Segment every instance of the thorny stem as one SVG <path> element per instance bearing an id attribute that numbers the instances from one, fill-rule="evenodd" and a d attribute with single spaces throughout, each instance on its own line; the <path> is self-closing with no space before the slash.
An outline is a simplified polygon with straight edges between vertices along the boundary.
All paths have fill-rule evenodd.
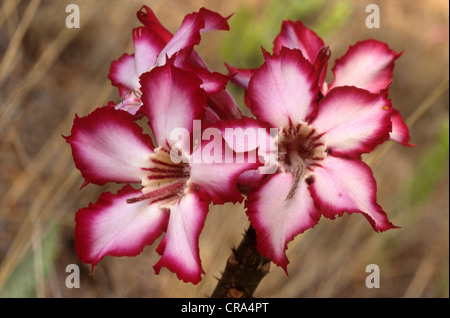
<path id="1" fill-rule="evenodd" d="M 256 248 L 256 233 L 251 225 L 246 232 L 243 239 L 237 249 L 233 249 L 231 255 L 228 260 L 224 271 L 211 297 L 214 298 L 251 298 L 255 290 L 262 279 L 269 271 L 270 267 L 270 260 L 259 253 Z"/>

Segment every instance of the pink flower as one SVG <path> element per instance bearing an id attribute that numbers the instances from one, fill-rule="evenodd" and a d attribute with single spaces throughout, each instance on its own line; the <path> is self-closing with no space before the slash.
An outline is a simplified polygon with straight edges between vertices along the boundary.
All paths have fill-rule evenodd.
<path id="1" fill-rule="evenodd" d="M 208 108 L 209 116 L 215 120 L 229 118 L 240 118 L 240 112 L 235 101 L 228 93 L 225 88 L 230 77 L 216 72 L 212 72 L 199 56 L 192 48 L 200 42 L 202 33 L 214 30 L 229 30 L 228 19 L 219 14 L 203 8 L 186 16 L 177 32 L 173 35 L 161 24 L 149 7 L 143 6 L 137 13 L 138 18 L 144 25 L 133 30 L 134 55 L 124 54 L 117 60 L 112 62 L 110 70 L 109 77 L 113 85 L 118 87 L 123 100 L 114 106 L 118 109 L 126 110 L 135 116 L 142 104 L 141 99 L 142 94 L 139 79 L 142 74 L 149 71 L 154 67 L 164 65 L 167 58 L 174 57 L 174 65 L 187 70 L 195 72 L 197 76 L 201 78 L 203 82 L 201 86 L 208 94 Z"/>
<path id="2" fill-rule="evenodd" d="M 328 218 L 334 218 L 345 213 L 362 213 L 370 223 L 375 231 L 383 231 L 395 227 L 388 219 L 386 214 L 376 201 L 376 183 L 370 168 L 361 161 L 361 154 L 370 152 L 378 145 L 389 139 L 392 109 L 391 104 L 384 93 L 375 94 L 363 89 L 352 86 L 332 86 L 323 98 L 319 98 L 321 72 L 299 50 L 281 47 L 277 54 L 271 55 L 265 52 L 265 63 L 253 72 L 246 93 L 246 102 L 258 120 L 244 119 L 235 121 L 234 125 L 251 129 L 255 127 L 278 127 L 278 134 L 275 138 L 278 145 L 277 173 L 259 176 L 259 183 L 255 181 L 254 175 L 244 173 L 244 180 L 254 187 L 249 194 L 246 202 L 247 214 L 257 234 L 258 251 L 286 270 L 288 260 L 285 254 L 287 243 L 297 235 L 316 225 L 322 215 Z"/>
<path id="3" fill-rule="evenodd" d="M 283 47 L 300 50 L 307 61 L 314 66 L 319 75 L 319 84 L 323 95 L 327 94 L 332 88 L 342 86 L 353 86 L 367 90 L 373 94 L 383 93 L 387 95 L 391 84 L 395 60 L 400 57 L 402 53 L 398 53 L 388 47 L 386 43 L 371 39 L 358 42 L 354 45 L 349 47 L 348 51 L 340 58 L 336 60 L 333 68 L 334 80 L 328 85 L 325 81 L 327 62 L 330 56 L 328 48 L 316 33 L 303 25 L 300 21 L 283 21 L 281 30 L 274 41 L 273 54 L 279 54 Z M 410 138 L 408 129 L 397 109 L 392 108 L 391 112 L 392 130 L 390 134 L 390 139 L 405 145 L 410 146 L 409 142 Z M 233 82 L 247 89 L 250 78 L 257 69 L 240 69 L 226 65 L 234 75 Z"/>
<path id="4" fill-rule="evenodd" d="M 71 146 L 76 167 L 80 170 L 87 183 L 102 185 L 109 182 L 126 183 L 124 187 L 115 194 L 103 193 L 97 202 L 79 210 L 76 215 L 76 250 L 81 260 L 92 265 L 92 270 L 105 255 L 122 256 L 134 256 L 139 254 L 146 245 L 150 245 L 165 232 L 164 237 L 157 249 L 162 256 L 154 267 L 157 274 L 163 266 L 176 273 L 179 279 L 196 284 L 201 280 L 202 269 L 199 255 L 198 242 L 210 202 L 217 203 L 241 201 L 242 197 L 235 185 L 237 177 L 246 169 L 255 169 L 260 163 L 214 163 L 206 164 L 194 162 L 191 158 L 200 150 L 185 140 L 180 147 L 171 138 L 172 130 L 182 128 L 193 135 L 193 121 L 204 119 L 208 96 L 202 87 L 202 81 L 192 72 L 181 69 L 166 61 L 164 65 L 155 67 L 141 76 L 140 83 L 142 106 L 141 111 L 148 119 L 157 144 L 155 148 L 150 136 L 143 133 L 143 128 L 137 124 L 133 115 L 125 111 L 106 106 L 97 109 L 85 117 L 75 117 L 71 135 L 65 138 Z M 172 149 L 179 150 L 185 160 L 175 163 L 171 158 Z M 141 184 L 137 190 L 129 184 Z"/>

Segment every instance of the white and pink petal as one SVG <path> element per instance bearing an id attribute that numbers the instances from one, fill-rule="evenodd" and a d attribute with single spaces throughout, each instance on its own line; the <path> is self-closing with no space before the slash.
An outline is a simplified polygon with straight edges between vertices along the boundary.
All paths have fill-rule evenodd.
<path id="1" fill-rule="evenodd" d="M 250 192 L 246 201 L 247 213 L 249 219 L 257 234 L 257 249 L 264 256 L 272 260 L 273 262 L 287 271 L 288 260 L 285 252 L 289 241 L 293 240 L 295 236 L 302 233 L 308 229 L 313 228 L 318 222 L 321 216 L 320 211 L 316 208 L 310 193 L 306 180 L 300 180 L 297 185 L 294 196 L 290 197 L 291 191 L 294 185 L 295 179 L 292 174 L 280 172 L 266 178 L 257 190 Z"/>
<path id="2" fill-rule="evenodd" d="M 162 50 L 156 62 L 157 65 L 163 65 L 166 61 L 166 57 L 170 57 L 177 52 L 183 49 L 190 48 L 200 43 L 202 33 L 214 30 L 227 30 L 228 26 L 227 19 L 212 11 L 203 8 L 196 12 L 186 15 L 180 27 L 170 40 Z"/>
<path id="3" fill-rule="evenodd" d="M 344 56 L 336 60 L 333 69 L 334 78 L 333 82 L 329 85 L 328 89 L 340 86 L 354 86 L 365 89 L 373 93 L 378 93 L 389 87 L 392 81 L 393 72 L 395 60 L 400 57 L 402 53 L 398 53 L 393 50 L 385 43 L 370 38 L 369 40 L 361 41 L 350 47 Z"/>
<path id="4" fill-rule="evenodd" d="M 253 76 L 257 69 L 256 68 L 248 69 L 233 67 L 227 64 L 225 64 L 231 76 L 231 80 L 233 83 L 246 89 L 248 88 L 248 85 L 251 78 Z"/>
<path id="5" fill-rule="evenodd" d="M 208 107 L 214 112 L 221 118 L 225 120 L 231 119 L 240 118 L 242 114 L 235 100 L 225 87 L 222 89 L 215 92 L 218 88 L 222 88 L 223 80 L 224 78 L 217 80 L 218 78 L 211 80 L 207 77 L 202 78 L 203 82 L 203 86 L 208 93 Z M 209 68 L 206 64 L 201 58 L 195 50 L 192 50 L 189 61 L 195 68 L 199 68 L 211 73 Z M 230 76 L 226 76 L 227 82 L 230 78 Z M 198 76 L 202 77 L 203 70 Z M 218 73 L 212 73 L 215 76 Z"/>
<path id="6" fill-rule="evenodd" d="M 359 160 L 349 159 L 330 156 L 322 161 L 320 166 L 315 168 L 313 180 L 310 188 L 315 203 L 321 210 L 325 217 L 333 219 L 336 215 L 341 216 L 344 212 L 351 213 L 362 213 L 377 232 L 383 231 L 396 227 L 389 220 L 382 208 L 377 202 L 377 186 L 371 170 L 366 164 Z"/>
<path id="7" fill-rule="evenodd" d="M 195 73 L 202 81 L 201 87 L 205 90 L 207 94 L 214 94 L 219 92 L 225 89 L 231 76 L 224 75 L 220 73 L 216 72 L 211 72 L 207 67 L 194 65 L 191 61 L 192 61 L 193 50 L 184 49 L 178 52 L 177 52 L 173 59 L 173 65 L 188 71 Z"/>
<path id="8" fill-rule="evenodd" d="M 155 67 L 152 71 L 145 73 L 141 76 L 142 104 L 141 111 L 149 118 L 149 122 L 156 139 L 158 145 L 172 147 L 174 142 L 171 139 L 171 133 L 176 129 L 183 129 L 191 133 L 193 128 L 193 121 L 202 119 L 204 115 L 204 109 L 207 104 L 207 94 L 201 87 L 202 82 L 194 73 L 180 69 L 174 66 L 169 61 L 163 66 L 159 67 Z M 191 149 L 182 149 L 188 151 Z"/>
<path id="9" fill-rule="evenodd" d="M 318 105 L 316 117 L 310 123 L 322 134 L 328 150 L 335 154 L 350 157 L 358 157 L 363 153 L 367 153 L 371 151 L 378 145 L 389 139 L 389 135 L 392 126 L 391 121 L 391 104 L 385 94 L 373 94 L 365 90 L 354 87 L 347 86 L 345 87 L 336 87 L 321 99 Z"/>
<path id="10" fill-rule="evenodd" d="M 168 224 L 166 233 L 157 250 L 162 255 L 160 260 L 154 266 L 154 271 L 158 274 L 163 266 L 177 274 L 177 277 L 185 282 L 190 282 L 196 285 L 201 279 L 201 275 L 205 273 L 202 268 L 199 252 L 199 238 L 208 210 L 209 200 L 205 194 L 200 191 L 196 191 L 192 189 L 188 189 L 182 198 L 170 208 L 170 218 Z"/>
<path id="11" fill-rule="evenodd" d="M 214 127 L 220 130 L 221 133 L 228 146 L 234 151 L 238 153 L 247 152 L 256 150 L 258 158 L 265 165 L 258 168 L 261 174 L 269 174 L 277 172 L 272 169 L 278 165 L 278 128 L 271 128 L 269 124 L 263 121 L 245 116 L 239 119 L 221 121 L 214 123 Z M 248 175 L 250 178 L 254 178 L 252 176 Z"/>
<path id="12" fill-rule="evenodd" d="M 143 73 L 148 71 L 155 65 L 157 58 L 161 51 L 164 47 L 166 43 L 158 36 L 146 27 L 138 27 L 133 30 L 133 34 L 134 52 L 136 73 L 140 76 Z"/>
<path id="13" fill-rule="evenodd" d="M 325 45 L 323 41 L 315 32 L 308 28 L 300 21 L 292 21 L 283 21 L 280 33 L 277 36 L 274 41 L 274 46 L 273 53 L 278 55 L 283 47 L 301 50 L 304 57 L 312 64 L 314 63 L 319 52 Z"/>
<path id="14" fill-rule="evenodd" d="M 191 157 L 190 168 L 190 178 L 189 182 L 198 186 L 208 194 L 214 204 L 222 204 L 226 202 L 241 202 L 243 199 L 242 195 L 238 190 L 236 186 L 238 177 L 245 171 L 250 170 L 254 170 L 261 166 L 256 150 L 238 153 L 234 152 L 222 138 L 220 131 L 215 128 L 208 128 L 203 131 L 203 138 L 207 138 L 202 142 L 201 147 L 195 148 Z"/>
<path id="15" fill-rule="evenodd" d="M 314 113 L 315 109 L 318 92 L 318 84 L 317 86 L 318 75 L 314 68 L 303 56 L 300 50 L 296 49 L 292 49 L 282 48 L 279 55 L 269 56 L 265 54 L 265 63 L 258 69 L 250 80 L 248 89 L 246 92 L 246 99 L 254 115 L 267 122 L 273 127 L 288 127 L 290 123 L 295 124 L 304 122 Z"/>
<path id="16" fill-rule="evenodd" d="M 133 203 L 129 203 L 126 201 L 142 194 L 141 190 L 137 190 L 127 185 L 116 194 L 112 194 L 108 192 L 103 193 L 95 204 L 91 204 L 87 207 L 79 210 L 76 215 L 75 240 L 76 251 L 81 260 L 92 265 L 92 270 L 103 257 L 107 255 L 118 256 L 135 256 L 141 253 L 144 247 L 153 243 L 163 232 L 167 227 L 168 213 L 162 210 L 156 205 L 149 205 L 149 202 L 145 200 Z"/>
<path id="17" fill-rule="evenodd" d="M 409 129 L 405 122 L 404 121 L 400 113 L 397 109 L 393 108 L 391 114 L 392 130 L 390 134 L 390 139 L 406 146 L 414 146 L 414 145 L 410 143 L 410 138 Z"/>
<path id="18" fill-rule="evenodd" d="M 228 19 L 232 16 L 224 17 L 222 16 L 216 12 L 210 10 L 203 7 L 198 11 L 198 13 L 200 18 L 204 23 L 204 27 L 200 30 L 202 34 L 203 33 L 215 30 L 224 30 L 228 31 L 230 28 L 228 23 Z"/>
<path id="19" fill-rule="evenodd" d="M 166 29 L 157 18 L 153 11 L 147 6 L 143 5 L 137 13 L 137 17 L 141 23 L 147 27 L 153 33 L 159 36 L 162 41 L 167 44 L 173 36 L 171 32 Z"/>
<path id="20" fill-rule="evenodd" d="M 145 176 L 144 168 L 149 165 L 150 156 L 153 152 L 153 145 L 150 136 L 143 134 L 143 130 L 134 120 L 132 115 L 124 111 L 115 109 L 109 106 L 97 109 L 85 117 L 76 116 L 70 136 L 64 138 L 71 145 L 73 157 L 76 165 L 87 182 L 102 185 L 108 182 L 117 182 L 121 183 L 140 182 Z"/>
<path id="21" fill-rule="evenodd" d="M 134 55 L 124 54 L 119 59 L 112 62 L 108 76 L 111 81 L 112 85 L 117 86 L 122 86 L 127 89 L 132 90 L 139 87 L 139 75 L 136 70 L 135 57 Z"/>

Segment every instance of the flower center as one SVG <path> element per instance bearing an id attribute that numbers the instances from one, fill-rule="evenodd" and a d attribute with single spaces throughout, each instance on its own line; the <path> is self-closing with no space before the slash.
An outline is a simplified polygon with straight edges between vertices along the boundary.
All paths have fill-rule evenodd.
<path id="1" fill-rule="evenodd" d="M 190 175 L 189 172 L 189 164 L 181 162 L 176 164 L 172 162 L 170 155 L 170 151 L 162 147 L 160 147 L 155 149 L 154 153 L 150 156 L 150 166 L 144 170 L 148 172 L 147 176 L 142 182 L 143 188 L 142 190 L 144 195 L 126 200 L 129 204 L 143 200 L 150 200 L 150 204 L 155 203 L 159 203 L 159 206 L 163 208 L 168 208 L 174 204 L 183 196 L 185 187 Z"/>
<path id="2" fill-rule="evenodd" d="M 308 181 L 308 178 L 315 167 L 319 164 L 318 162 L 326 158 L 327 154 L 325 145 L 321 140 L 321 135 L 316 132 L 315 128 L 304 123 L 293 126 L 291 125 L 287 128 L 283 128 L 278 135 L 278 152 L 279 163 L 282 169 L 282 171 L 290 173 L 295 177 L 294 182 L 286 198 L 287 201 L 294 196 L 299 182 L 304 180 Z"/>

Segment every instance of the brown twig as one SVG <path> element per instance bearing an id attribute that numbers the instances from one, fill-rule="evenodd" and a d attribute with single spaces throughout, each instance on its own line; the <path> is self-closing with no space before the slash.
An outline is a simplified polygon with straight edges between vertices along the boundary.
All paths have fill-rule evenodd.
<path id="1" fill-rule="evenodd" d="M 256 247 L 256 233 L 251 225 L 246 232 L 242 241 L 237 249 L 233 249 L 231 255 L 228 260 L 224 271 L 211 297 L 214 298 L 248 298 L 252 297 L 255 290 L 260 282 L 270 269 L 270 260 L 259 253 Z"/>

